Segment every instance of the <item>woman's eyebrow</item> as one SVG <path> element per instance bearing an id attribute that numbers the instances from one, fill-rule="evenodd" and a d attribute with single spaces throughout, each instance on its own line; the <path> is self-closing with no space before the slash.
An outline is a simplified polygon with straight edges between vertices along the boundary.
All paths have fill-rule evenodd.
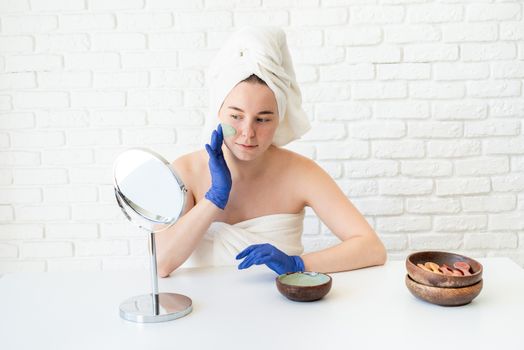
<path id="1" fill-rule="evenodd" d="M 268 110 L 263 110 L 256 114 L 258 115 L 271 114 L 275 114 L 272 111 Z M 228 106 L 228 108 L 244 113 L 245 112 L 241 109 L 237 107 L 233 106 Z"/>

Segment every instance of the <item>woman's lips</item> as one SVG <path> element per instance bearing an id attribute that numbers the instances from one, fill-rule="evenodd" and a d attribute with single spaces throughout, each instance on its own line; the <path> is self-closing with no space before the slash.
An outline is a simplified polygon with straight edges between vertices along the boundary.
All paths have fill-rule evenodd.
<path id="1" fill-rule="evenodd" d="M 250 145 L 240 144 L 236 144 L 239 146 L 244 149 L 253 149 L 259 146 L 257 145 Z"/>

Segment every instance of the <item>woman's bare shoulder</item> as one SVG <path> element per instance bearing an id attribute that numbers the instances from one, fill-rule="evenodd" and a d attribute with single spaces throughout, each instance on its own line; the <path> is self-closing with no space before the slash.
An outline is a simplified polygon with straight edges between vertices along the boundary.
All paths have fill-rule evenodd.
<path id="1" fill-rule="evenodd" d="M 181 176 L 183 181 L 190 179 L 192 175 L 201 171 L 202 167 L 206 165 L 206 159 L 205 154 L 207 153 L 203 150 L 199 150 L 181 156 L 173 161 L 172 165 L 175 171 Z"/>
<path id="2" fill-rule="evenodd" d="M 273 178 L 278 180 L 279 187 L 283 193 L 287 193 L 287 197 L 293 204 L 298 203 L 302 208 L 308 204 L 308 195 L 307 193 L 311 185 L 318 183 L 318 180 L 321 175 L 322 170 L 312 159 L 308 157 L 287 149 L 279 149 L 278 154 L 278 160 L 274 169 Z"/>
<path id="3" fill-rule="evenodd" d="M 297 171 L 310 171 L 314 169 L 318 169 L 320 167 L 312 159 L 300 154 L 290 150 L 282 148 L 278 148 L 278 157 L 280 165 L 285 164 L 285 168 L 291 173 L 296 174 Z"/>

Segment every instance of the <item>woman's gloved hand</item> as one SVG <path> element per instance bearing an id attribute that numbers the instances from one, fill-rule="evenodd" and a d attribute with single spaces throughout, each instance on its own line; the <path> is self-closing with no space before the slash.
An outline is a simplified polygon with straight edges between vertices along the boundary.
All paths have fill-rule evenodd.
<path id="1" fill-rule="evenodd" d="M 204 145 L 209 156 L 209 166 L 211 177 L 211 187 L 205 195 L 205 198 L 211 201 L 219 208 L 224 209 L 228 200 L 232 185 L 232 181 L 230 171 L 225 161 L 222 150 L 223 134 L 221 125 L 219 124 L 218 128 L 213 131 L 210 144 Z"/>
<path id="2" fill-rule="evenodd" d="M 236 256 L 236 260 L 244 258 L 246 259 L 238 265 L 238 269 L 244 269 L 248 268 L 254 264 L 257 265 L 264 264 L 280 275 L 289 272 L 299 272 L 304 271 L 304 262 L 300 256 L 289 256 L 272 245 L 267 243 L 263 244 L 251 245 L 245 249 Z"/>

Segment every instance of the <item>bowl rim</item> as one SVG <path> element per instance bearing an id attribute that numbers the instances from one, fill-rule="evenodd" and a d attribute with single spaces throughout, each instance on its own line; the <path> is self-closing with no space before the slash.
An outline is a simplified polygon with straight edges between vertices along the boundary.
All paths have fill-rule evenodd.
<path id="1" fill-rule="evenodd" d="M 332 282 L 332 277 L 328 274 L 323 273 L 319 272 L 307 271 L 299 271 L 297 272 L 288 272 L 277 276 L 276 279 L 277 284 L 280 284 L 284 286 L 288 286 L 290 287 L 307 289 L 312 288 L 316 288 L 327 285 Z M 283 282 L 279 279 L 282 277 L 293 274 L 304 274 L 304 273 L 308 274 L 311 273 L 315 273 L 320 275 L 324 275 L 328 277 L 328 281 L 325 282 L 321 284 L 319 284 L 312 286 L 304 286 L 289 284 Z"/>
<path id="2" fill-rule="evenodd" d="M 429 251 L 422 251 L 414 252 L 410 254 L 406 257 L 406 262 L 410 264 L 414 267 L 423 270 L 414 263 L 411 259 L 414 255 L 432 253 L 451 255 L 457 256 L 466 259 L 464 260 L 469 260 L 473 261 L 480 266 L 480 269 L 477 271 L 468 276 L 463 275 L 461 276 L 447 276 L 450 277 L 463 278 L 468 277 L 466 278 L 471 278 L 480 274 L 482 274 L 483 270 L 483 265 L 478 261 L 477 260 L 467 256 L 460 254 L 451 252 L 443 251 L 431 250 L 427 250 Z M 429 272 L 431 271 L 426 271 Z"/>

